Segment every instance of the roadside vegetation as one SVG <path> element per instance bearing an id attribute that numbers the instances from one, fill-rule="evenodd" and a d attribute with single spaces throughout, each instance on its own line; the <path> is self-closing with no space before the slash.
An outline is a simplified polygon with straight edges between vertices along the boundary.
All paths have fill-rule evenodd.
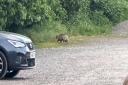
<path id="1" fill-rule="evenodd" d="M 49 44 L 49 46 L 51 42 L 51 46 L 55 46 L 61 45 L 56 43 L 55 38 L 56 35 L 62 33 L 68 34 L 70 36 L 83 36 L 85 35 L 87 36 L 104 35 L 111 33 L 112 27 L 114 25 L 120 22 L 128 19 L 128 0 L 0 0 L 0 30 L 4 30 L 19 33 L 26 35 L 32 39 L 39 47 L 44 47 L 41 45 L 45 45 L 45 43 Z M 73 38 L 71 37 L 71 41 Z M 80 37 L 75 37 L 78 38 Z"/>

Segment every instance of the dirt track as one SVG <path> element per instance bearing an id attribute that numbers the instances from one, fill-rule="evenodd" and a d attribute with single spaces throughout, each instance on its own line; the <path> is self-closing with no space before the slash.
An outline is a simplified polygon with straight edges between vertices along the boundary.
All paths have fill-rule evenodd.
<path id="1" fill-rule="evenodd" d="M 36 65 L 35 69 L 31 70 L 21 71 L 19 75 L 16 78 L 12 79 L 4 80 L 0 80 L 0 85 L 121 85 L 125 78 L 128 74 L 128 38 L 98 38 L 93 40 L 93 39 L 88 41 L 85 45 L 83 44 L 78 45 L 74 47 L 62 48 L 39 49 L 37 51 Z"/>

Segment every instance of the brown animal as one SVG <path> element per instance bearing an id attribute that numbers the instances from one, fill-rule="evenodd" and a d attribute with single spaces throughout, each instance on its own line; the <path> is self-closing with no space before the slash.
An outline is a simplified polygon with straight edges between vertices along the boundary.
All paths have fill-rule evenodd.
<path id="1" fill-rule="evenodd" d="M 62 42 L 60 43 L 65 42 L 69 42 L 69 38 L 68 35 L 64 34 L 60 34 L 56 36 L 57 42 Z"/>

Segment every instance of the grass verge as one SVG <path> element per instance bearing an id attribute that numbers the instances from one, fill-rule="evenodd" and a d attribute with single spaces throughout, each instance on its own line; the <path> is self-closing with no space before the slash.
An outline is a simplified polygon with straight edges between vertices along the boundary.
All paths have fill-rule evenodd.
<path id="1" fill-rule="evenodd" d="M 93 39 L 97 38 L 98 37 L 105 37 L 105 35 L 98 35 L 96 36 L 74 36 L 70 37 L 70 39 L 69 43 L 59 43 L 55 40 L 53 41 L 42 42 L 40 43 L 36 43 L 36 47 L 39 48 L 53 48 L 64 47 L 68 47 L 76 45 L 81 43 L 85 43 L 90 40 Z"/>

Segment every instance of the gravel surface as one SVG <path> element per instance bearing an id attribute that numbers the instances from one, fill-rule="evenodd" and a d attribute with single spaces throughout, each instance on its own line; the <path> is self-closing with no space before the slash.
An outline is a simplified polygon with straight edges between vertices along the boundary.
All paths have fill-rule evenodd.
<path id="1" fill-rule="evenodd" d="M 125 21 L 124 21 L 120 23 L 113 27 L 113 33 L 121 36 L 127 36 L 128 34 L 128 20 L 127 20 Z"/>
<path id="2" fill-rule="evenodd" d="M 36 67 L 34 69 L 21 71 L 19 75 L 18 74 L 16 78 L 4 80 L 0 80 L 0 85 L 122 85 L 125 78 L 128 74 L 128 38 L 98 38 L 93 40 L 89 40 L 85 45 L 83 44 L 77 45 L 73 47 L 61 48 L 53 48 L 41 49 L 37 49 Z"/>

